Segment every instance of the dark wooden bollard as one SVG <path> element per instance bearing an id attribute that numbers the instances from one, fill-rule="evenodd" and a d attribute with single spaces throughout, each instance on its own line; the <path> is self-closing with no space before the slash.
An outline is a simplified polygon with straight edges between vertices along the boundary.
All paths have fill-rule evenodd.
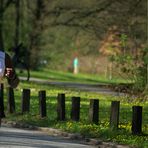
<path id="1" fill-rule="evenodd" d="M 39 112 L 41 117 L 46 117 L 46 91 L 42 90 L 43 91 L 39 91 Z"/>
<path id="2" fill-rule="evenodd" d="M 13 88 L 9 87 L 8 86 L 7 91 L 8 98 L 7 107 L 8 113 L 14 113 L 15 111 L 15 104 L 14 93 Z"/>
<path id="3" fill-rule="evenodd" d="M 65 120 L 65 94 L 58 94 L 57 99 L 57 104 L 58 102 L 57 107 L 57 120 L 61 120 L 61 121 Z"/>
<path id="4" fill-rule="evenodd" d="M 140 106 L 133 106 L 132 109 L 133 112 L 132 117 L 132 134 L 138 135 L 142 133 L 142 107 Z"/>
<path id="5" fill-rule="evenodd" d="M 111 106 L 110 122 L 110 126 L 111 128 L 116 130 L 117 128 L 118 130 L 119 118 L 119 113 L 120 105 L 120 101 L 112 101 Z"/>
<path id="6" fill-rule="evenodd" d="M 23 89 L 22 95 L 22 99 L 21 110 L 22 113 L 27 112 L 29 112 L 30 108 L 30 89 Z"/>
<path id="7" fill-rule="evenodd" d="M 90 102 L 89 115 L 89 119 L 91 123 L 93 123 L 98 124 L 99 116 L 99 100 L 95 99 L 91 99 Z"/>
<path id="8" fill-rule="evenodd" d="M 4 86 L 2 82 L 0 85 L 0 105 L 1 103 L 0 108 L 0 116 L 4 117 L 5 116 L 4 111 Z"/>
<path id="9" fill-rule="evenodd" d="M 0 97 L 2 97 L 3 99 L 4 95 L 4 84 L 2 83 L 0 83 Z"/>
<path id="10" fill-rule="evenodd" d="M 72 97 L 72 104 L 71 115 L 71 119 L 74 121 L 79 121 L 80 115 L 80 97 Z"/>

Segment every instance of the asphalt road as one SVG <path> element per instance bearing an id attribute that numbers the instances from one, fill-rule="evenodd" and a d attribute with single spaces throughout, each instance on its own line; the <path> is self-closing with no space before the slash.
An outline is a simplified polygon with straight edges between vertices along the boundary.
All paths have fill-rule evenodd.
<path id="1" fill-rule="evenodd" d="M 106 84 L 101 83 L 97 84 L 84 84 L 80 83 L 68 82 L 61 82 L 49 81 L 42 79 L 37 78 L 33 78 L 31 77 L 29 81 L 31 82 L 35 82 L 37 83 L 50 85 L 63 87 L 68 88 L 73 88 L 75 89 L 84 91 L 89 92 L 94 92 L 104 94 L 109 94 L 115 96 L 123 95 L 123 93 L 122 93 L 118 94 L 120 93 L 114 91 L 107 87 L 109 86 Z M 26 78 L 24 77 L 20 77 L 21 80 L 26 80 Z"/>
<path id="2" fill-rule="evenodd" d="M 51 136 L 47 135 L 47 134 L 40 131 L 30 130 L 26 130 L 14 128 L 11 128 L 2 126 L 0 129 L 0 147 L 5 148 L 95 148 L 92 146 L 83 144 L 77 141 L 67 139 L 63 137 L 59 137 Z"/>

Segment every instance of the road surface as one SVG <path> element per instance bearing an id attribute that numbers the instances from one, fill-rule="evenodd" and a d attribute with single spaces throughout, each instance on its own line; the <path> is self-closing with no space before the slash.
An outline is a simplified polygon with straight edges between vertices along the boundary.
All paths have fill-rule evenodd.
<path id="1" fill-rule="evenodd" d="M 0 129 L 0 147 L 5 148 L 94 148 L 94 146 L 88 145 L 83 144 L 77 141 L 72 140 L 64 138 L 65 137 L 60 137 L 50 136 L 45 133 L 41 132 L 42 131 L 30 130 L 26 130 L 14 128 L 6 127 L 2 126 Z"/>
<path id="2" fill-rule="evenodd" d="M 31 77 L 29 81 L 32 82 L 34 82 L 44 84 L 58 86 L 68 88 L 73 88 L 79 90 L 91 92 L 94 92 L 104 94 L 109 94 L 115 96 L 123 95 L 123 93 L 116 92 L 110 89 L 107 84 L 99 83 L 101 84 L 84 84 L 80 83 L 68 82 L 62 82 L 50 81 L 42 79 L 37 78 L 33 78 Z M 20 77 L 21 80 L 26 80 L 26 78 L 24 77 Z"/>

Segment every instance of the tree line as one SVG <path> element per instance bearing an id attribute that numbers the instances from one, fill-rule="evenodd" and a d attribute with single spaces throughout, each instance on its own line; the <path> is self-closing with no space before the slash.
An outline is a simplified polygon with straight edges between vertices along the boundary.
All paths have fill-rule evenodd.
<path id="1" fill-rule="evenodd" d="M 135 74 L 136 80 L 141 82 L 144 86 L 148 83 L 147 48 L 147 34 L 146 30 L 147 24 L 147 0 L 128 0 L 124 1 L 118 0 L 80 0 L 82 1 L 74 0 L 69 1 L 67 0 L 49 0 L 45 1 L 41 0 L 0 0 L 0 48 L 9 52 L 12 48 L 19 46 L 22 42 L 24 48 L 21 49 L 23 53 L 27 50 L 29 55 L 27 58 L 29 63 L 29 66 L 34 69 L 39 67 L 41 61 L 45 59 L 50 62 L 54 56 L 56 60 L 55 55 L 60 56 L 64 54 L 67 56 L 71 51 L 72 47 L 76 51 L 78 47 L 81 54 L 96 54 L 96 52 L 101 45 L 101 41 L 104 39 L 109 28 L 113 26 L 117 26 L 119 31 L 121 45 L 120 49 L 122 52 L 126 51 L 127 54 L 122 55 L 123 54 L 119 54 L 109 57 L 116 63 L 122 65 L 126 63 L 124 68 L 122 67 L 123 72 Z M 141 63 L 139 66 L 137 62 L 135 69 L 129 64 L 132 62 L 136 62 L 137 60 Z M 127 42 L 128 39 L 133 41 L 131 42 Z M 127 66 L 132 67 L 127 69 Z M 114 50 L 114 47 L 110 49 Z"/>

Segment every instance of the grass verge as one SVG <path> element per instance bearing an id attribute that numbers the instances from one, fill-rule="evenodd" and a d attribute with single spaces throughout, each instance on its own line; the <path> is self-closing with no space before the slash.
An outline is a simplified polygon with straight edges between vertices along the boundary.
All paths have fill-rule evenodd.
<path id="1" fill-rule="evenodd" d="M 111 141 L 123 144 L 127 144 L 139 147 L 144 148 L 148 147 L 148 136 L 135 136 L 131 134 L 131 126 L 132 110 L 131 105 L 139 105 L 143 106 L 143 124 L 142 129 L 145 135 L 148 134 L 148 102 L 127 102 L 127 97 L 120 97 L 112 96 L 101 94 L 76 90 L 68 89 L 61 87 L 60 88 L 47 85 L 41 85 L 33 83 L 23 82 L 19 86 L 15 91 L 14 89 L 16 109 L 16 113 L 12 114 L 7 114 L 6 120 L 15 121 L 21 123 L 26 123 L 32 125 L 44 127 L 48 127 L 57 128 L 67 132 L 80 133 L 86 137 L 91 137 L 98 138 L 102 139 L 106 141 Z M 120 121 L 119 130 L 115 131 L 111 131 L 109 127 L 110 109 L 110 105 L 112 100 L 121 100 L 120 111 Z M 88 119 L 89 103 L 89 99 L 93 99 L 91 98 L 95 98 L 100 100 L 99 105 L 100 109 L 99 116 L 99 125 L 90 124 Z M 56 121 L 57 116 L 56 112 L 57 102 L 56 98 L 58 93 L 65 93 L 66 97 L 66 121 Z M 80 120 L 79 122 L 75 122 L 70 119 L 71 103 L 71 96 L 77 96 L 81 97 L 81 101 Z M 22 89 L 29 88 L 31 91 L 30 112 L 25 114 L 20 114 L 21 110 L 21 101 Z M 47 118 L 40 118 L 39 114 L 38 91 L 40 90 L 46 90 L 47 112 Z M 5 90 L 5 109 L 7 102 L 7 94 Z"/>
<path id="2" fill-rule="evenodd" d="M 44 79 L 50 81 L 57 81 L 68 82 L 72 82 L 85 83 L 92 84 L 105 83 L 109 84 L 124 83 L 131 83 L 128 80 L 122 79 L 118 77 L 114 77 L 110 80 L 104 76 L 102 75 L 93 74 L 93 75 L 88 74 L 84 74 L 80 73 L 76 75 L 72 73 L 68 72 L 55 71 L 46 69 L 41 69 L 43 70 L 34 71 L 30 71 L 31 78 L 32 77 Z M 21 76 L 27 76 L 26 72 L 25 71 L 21 73 L 20 74 L 18 69 L 17 72 L 20 77 Z"/>

